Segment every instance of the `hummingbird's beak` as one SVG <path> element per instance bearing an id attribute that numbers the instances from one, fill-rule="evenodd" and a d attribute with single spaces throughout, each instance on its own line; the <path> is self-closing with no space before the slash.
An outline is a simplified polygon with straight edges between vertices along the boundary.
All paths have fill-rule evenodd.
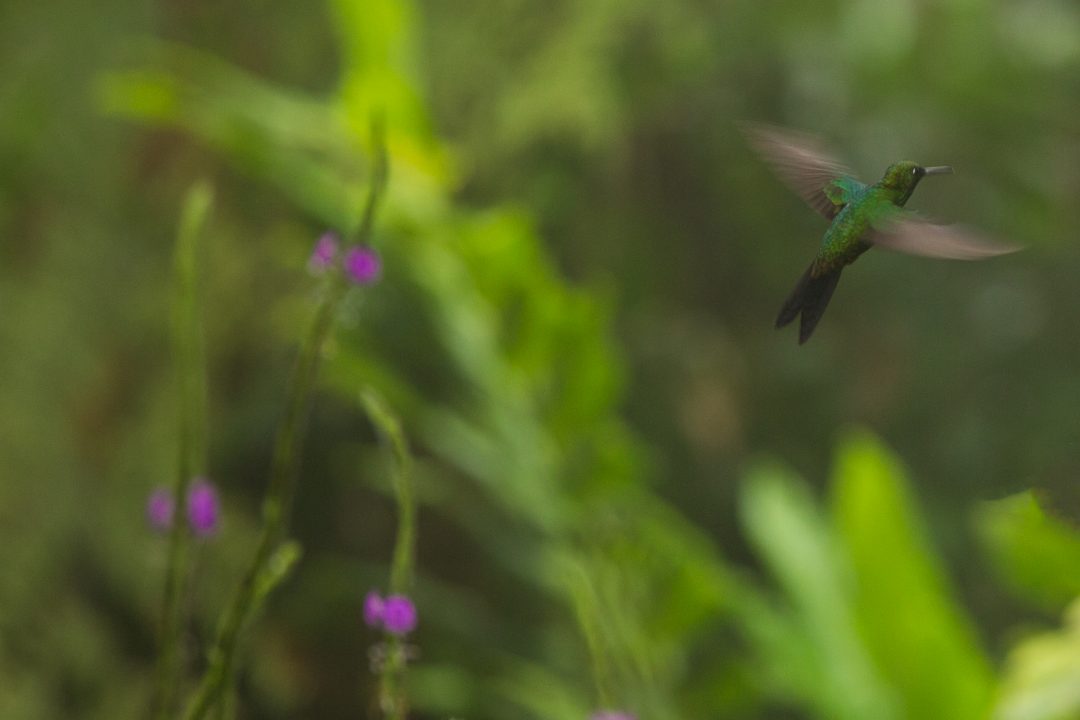
<path id="1" fill-rule="evenodd" d="M 948 174 L 953 174 L 953 169 L 949 166 L 935 166 L 923 168 L 925 175 Z"/>

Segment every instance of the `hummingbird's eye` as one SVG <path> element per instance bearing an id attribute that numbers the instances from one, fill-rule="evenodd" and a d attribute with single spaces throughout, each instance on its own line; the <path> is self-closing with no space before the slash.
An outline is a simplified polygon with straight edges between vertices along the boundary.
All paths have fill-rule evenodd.
<path id="1" fill-rule="evenodd" d="M 912 174 L 913 176 L 917 176 L 919 173 L 919 167 L 916 167 L 912 169 Z"/>

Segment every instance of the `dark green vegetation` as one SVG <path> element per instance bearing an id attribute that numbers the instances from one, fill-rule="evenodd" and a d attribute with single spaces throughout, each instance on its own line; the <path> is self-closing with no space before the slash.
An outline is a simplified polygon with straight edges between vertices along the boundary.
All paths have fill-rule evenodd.
<path id="1" fill-rule="evenodd" d="M 374 387 L 403 425 L 416 482 L 420 659 L 407 678 L 415 718 L 583 718 L 596 706 L 621 706 L 644 718 L 996 718 L 1023 720 L 1077 717 L 1080 668 L 1079 592 L 1080 354 L 1079 151 L 1080 12 L 1065 2 L 602 2 L 411 3 L 354 1 L 242 3 L 12 2 L 0 9 L 0 539 L 0 718 L 142 718 L 153 688 L 166 543 L 146 530 L 142 506 L 151 487 L 173 479 L 180 440 L 170 325 L 174 246 L 185 196 L 197 181 L 214 187 L 197 262 L 205 336 L 207 466 L 226 502 L 222 534 L 188 546 L 193 588 L 183 600 L 191 655 L 198 666 L 253 548 L 291 367 L 316 303 L 306 257 L 321 231 L 356 224 L 370 175 L 368 129 L 373 111 L 385 112 L 392 176 L 374 234 L 385 264 L 382 282 L 345 302 L 325 358 L 300 471 L 291 530 L 304 555 L 240 643 L 235 709 L 244 718 L 362 718 L 376 695 L 359 608 L 369 587 L 387 588 L 395 532 L 393 455 L 367 417 L 362 391 Z M 1028 246 L 1027 252 L 981 265 L 871 253 L 838 289 L 827 322 L 803 349 L 771 327 L 777 304 L 812 253 L 825 225 L 769 176 L 736 129 L 743 119 L 768 119 L 828 136 L 866 179 L 900 156 L 953 165 L 958 174 L 919 198 L 919 209 Z"/>

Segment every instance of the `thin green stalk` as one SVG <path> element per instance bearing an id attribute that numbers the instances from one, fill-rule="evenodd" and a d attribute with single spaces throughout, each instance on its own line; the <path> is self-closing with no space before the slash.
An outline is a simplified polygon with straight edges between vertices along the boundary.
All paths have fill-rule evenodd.
<path id="1" fill-rule="evenodd" d="M 303 342 L 289 385 L 289 396 L 285 418 L 276 442 L 269 486 L 262 510 L 263 517 L 262 530 L 254 555 L 222 621 L 215 644 L 210 654 L 210 664 L 185 714 L 187 720 L 200 720 L 218 702 L 232 674 L 239 635 L 257 602 L 260 582 L 286 530 L 288 517 L 296 487 L 296 479 L 302 439 L 317 373 L 318 361 L 325 341 L 332 327 L 337 308 L 348 287 L 344 278 L 335 275 Z"/>
<path id="2" fill-rule="evenodd" d="M 276 441 L 269 485 L 262 509 L 262 530 L 252 559 L 219 626 L 218 635 L 209 657 L 209 665 L 184 714 L 185 720 L 202 720 L 221 700 L 232 679 L 239 637 L 248 619 L 255 613 L 263 598 L 283 577 L 299 555 L 295 545 L 284 541 L 296 487 L 296 481 L 304 430 L 317 376 L 318 362 L 341 301 L 349 288 L 349 283 L 340 271 L 330 277 L 327 290 L 302 345 L 289 385 L 286 414 Z M 369 244 L 374 225 L 374 217 L 388 176 L 387 159 L 382 124 L 379 120 L 373 122 L 374 166 L 367 200 L 361 220 L 358 242 Z"/>
<path id="3" fill-rule="evenodd" d="M 372 172 L 367 199 L 361 218 L 360 225 L 356 235 L 360 243 L 365 244 L 370 242 L 373 235 L 374 221 L 378 205 L 382 198 L 382 192 L 386 187 L 388 180 L 389 168 L 385 136 L 385 121 L 382 113 L 377 113 L 372 120 L 371 132 L 373 163 Z"/>
<path id="4" fill-rule="evenodd" d="M 381 672 L 379 693 L 381 709 L 388 720 L 406 720 L 408 706 L 407 697 L 404 690 L 405 671 L 407 664 L 407 648 L 400 637 L 394 636 L 389 640 L 388 645 L 387 657 Z"/>
<path id="5" fill-rule="evenodd" d="M 600 707 L 611 707 L 613 696 L 611 690 L 611 672 L 608 660 L 608 655 L 598 615 L 600 604 L 593 582 L 592 576 L 583 560 L 568 560 L 567 581 L 579 625 L 585 638 L 592 667 L 592 677 Z M 574 557 L 568 553 L 567 559 Z"/>
<path id="6" fill-rule="evenodd" d="M 212 201 L 212 191 L 207 184 L 199 182 L 190 189 L 184 204 L 174 257 L 173 345 L 177 363 L 177 400 L 179 433 L 178 466 L 173 488 L 173 496 L 178 516 L 193 476 L 205 472 L 206 460 L 205 404 L 205 363 L 202 340 L 200 299 L 198 289 L 199 236 Z M 189 525 L 175 516 L 169 537 L 168 557 L 160 623 L 160 649 L 152 707 L 153 715 L 163 720 L 170 716 L 175 701 L 182 662 L 182 599 L 187 579 L 187 554 L 190 537 Z"/>
<path id="7" fill-rule="evenodd" d="M 395 461 L 393 480 L 399 515 L 399 525 L 395 540 L 389 592 L 406 595 L 412 583 L 415 552 L 415 502 L 413 497 L 411 479 L 411 458 L 406 440 L 399 421 L 377 394 L 369 388 L 360 397 L 369 416 L 379 430 L 391 443 Z M 401 637 L 392 634 L 387 642 L 388 653 L 380 672 L 379 704 L 384 714 L 391 720 L 406 720 L 407 700 L 403 690 L 405 669 L 407 664 L 407 649 Z M 372 133 L 375 156 L 371 189 L 359 232 L 361 238 L 370 237 L 375 209 L 388 176 L 388 166 L 385 145 L 385 127 L 381 116 L 376 116 L 372 124 Z"/>
<path id="8" fill-rule="evenodd" d="M 392 479 L 399 515 L 399 521 L 394 547 L 389 591 L 396 594 L 407 594 L 412 584 L 416 537 L 415 517 L 416 511 L 411 478 L 412 464 L 408 444 L 398 419 L 394 416 L 380 397 L 371 389 L 367 389 L 362 393 L 361 400 L 367 413 L 381 434 L 389 441 L 394 457 Z"/>
<path id="9" fill-rule="evenodd" d="M 399 514 L 399 520 L 394 547 L 389 588 L 392 594 L 407 594 L 412 586 L 415 557 L 416 531 L 416 508 L 412 485 L 412 464 L 406 437 L 397 418 L 373 390 L 367 389 L 360 397 L 367 413 L 379 431 L 390 443 L 394 458 L 392 477 Z M 407 649 L 401 637 L 390 634 L 387 641 L 387 656 L 380 670 L 380 706 L 385 716 L 391 720 L 405 720 L 407 709 L 407 699 L 403 688 L 407 663 Z"/>
<path id="10" fill-rule="evenodd" d="M 394 480 L 399 512 L 399 526 L 394 549 L 390 585 L 390 591 L 394 593 L 407 593 L 412 585 L 416 538 L 416 508 L 412 493 L 411 464 L 404 438 L 398 438 L 393 441 L 397 459 L 397 468 L 394 474 Z"/>

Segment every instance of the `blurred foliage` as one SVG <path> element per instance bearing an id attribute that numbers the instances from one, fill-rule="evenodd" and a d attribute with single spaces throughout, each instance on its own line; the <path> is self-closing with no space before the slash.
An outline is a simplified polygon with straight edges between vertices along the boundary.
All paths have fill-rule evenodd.
<path id="1" fill-rule="evenodd" d="M 140 717 L 149 697 L 165 548 L 141 524 L 145 492 L 170 474 L 178 443 L 168 324 L 168 267 L 181 197 L 194 178 L 210 177 L 216 192 L 204 242 L 210 473 L 223 489 L 227 520 L 221 541 L 193 546 L 188 644 L 198 658 L 250 551 L 289 365 L 315 296 L 302 267 L 321 230 L 355 231 L 372 166 L 366 131 L 373 112 L 386 119 L 392 182 L 375 232 L 386 270 L 379 286 L 347 303 L 327 359 L 302 471 L 294 534 L 304 553 L 245 644 L 238 690 L 238 717 L 359 717 L 376 692 L 359 615 L 364 592 L 386 581 L 394 531 L 392 465 L 364 411 L 362 392 L 373 387 L 397 416 L 415 454 L 421 658 L 408 676 L 417 717 L 583 719 L 594 707 L 625 707 L 643 718 L 1064 718 L 1080 716 L 1075 612 L 1080 536 L 1068 519 L 1045 513 L 1027 487 L 1064 509 L 1078 474 L 1080 323 L 1070 322 L 1080 253 L 1070 236 L 1080 220 L 1077 127 L 1080 11 L 1064 1 L 715 2 L 439 3 L 363 0 L 242 6 L 65 1 L 0 8 L 0 365 L 0 531 L 9 570 L 0 577 L 0 718 Z M 873 253 L 847 276 L 812 344 L 771 330 L 772 313 L 803 267 L 822 228 L 745 150 L 734 126 L 746 117 L 772 120 L 825 134 L 869 178 L 900 155 L 957 166 L 958 177 L 918 192 L 912 205 L 1031 245 L 1022 256 L 968 267 Z M 845 423 L 870 427 L 904 458 L 910 473 L 867 432 L 836 434 Z"/>
<path id="2" fill-rule="evenodd" d="M 1009 656 L 999 702 L 994 716 L 996 720 L 1064 719 L 1077 717 L 1080 711 L 1080 607 L 1075 601 L 1068 610 L 1065 627 L 1060 631 L 1041 634 L 1027 639 L 1018 645 Z"/>
<path id="3" fill-rule="evenodd" d="M 1080 535 L 1073 526 L 1045 513 L 1031 493 L 1022 493 L 987 505 L 976 515 L 977 527 L 1003 578 L 1016 592 L 1051 610 L 1061 609 L 1070 599 L 1080 596 L 1080 574 L 1076 570 L 1080 565 Z"/>
<path id="4" fill-rule="evenodd" d="M 821 717 L 870 717 L 985 718 L 992 681 L 991 669 L 962 613 L 956 606 L 923 536 L 904 478 L 894 461 L 868 437 L 854 436 L 841 447 L 832 484 L 833 519 L 830 523 L 816 510 L 805 488 L 775 471 L 752 476 L 745 500 L 745 523 L 799 611 L 810 655 L 802 665 L 808 672 L 802 693 L 813 699 Z"/>

